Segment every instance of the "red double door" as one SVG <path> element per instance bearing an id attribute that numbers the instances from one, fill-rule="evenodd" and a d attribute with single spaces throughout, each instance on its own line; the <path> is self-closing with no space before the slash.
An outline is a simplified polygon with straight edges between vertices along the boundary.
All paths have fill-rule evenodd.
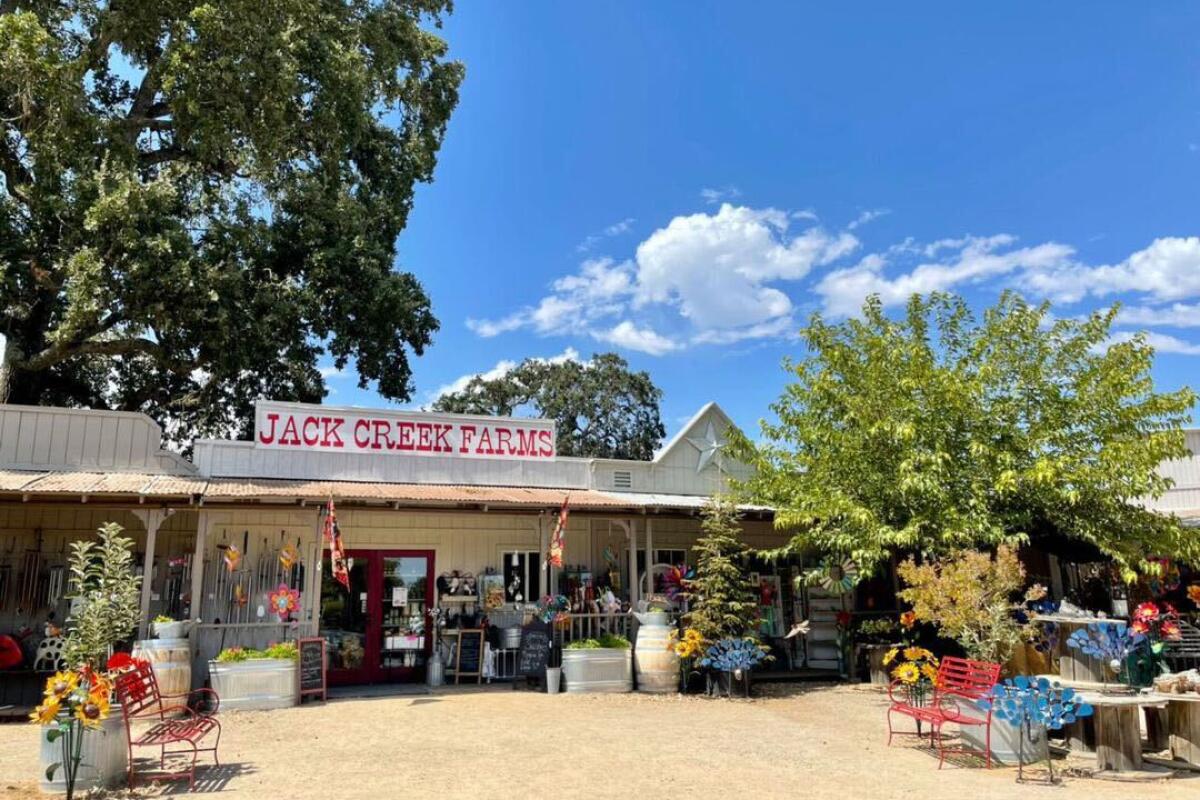
<path id="1" fill-rule="evenodd" d="M 426 666 L 433 644 L 428 613 L 434 602 L 434 552 L 427 550 L 347 550 L 350 581 L 349 591 L 333 578 L 328 551 L 323 556 L 320 632 L 328 642 L 330 685 L 423 681 L 426 677 Z"/>

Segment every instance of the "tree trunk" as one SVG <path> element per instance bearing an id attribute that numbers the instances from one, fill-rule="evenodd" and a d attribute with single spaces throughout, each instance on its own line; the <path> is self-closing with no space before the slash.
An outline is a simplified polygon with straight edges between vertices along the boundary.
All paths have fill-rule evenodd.
<path id="1" fill-rule="evenodd" d="M 14 386 L 15 364 L 20 355 L 20 350 L 11 340 L 7 340 L 1 345 L 4 349 L 0 353 L 0 404 L 10 402 Z"/>

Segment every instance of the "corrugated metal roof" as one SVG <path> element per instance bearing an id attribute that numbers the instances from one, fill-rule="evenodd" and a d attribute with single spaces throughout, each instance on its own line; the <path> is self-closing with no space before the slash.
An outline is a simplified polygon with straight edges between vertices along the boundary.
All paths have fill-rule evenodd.
<path id="1" fill-rule="evenodd" d="M 0 470 L 0 491 L 18 491 L 33 481 L 48 474 L 43 471 L 28 471 Z"/>
<path id="2" fill-rule="evenodd" d="M 571 508 L 579 510 L 699 510 L 709 498 L 701 496 L 557 488 L 270 479 L 252 478 L 215 478 L 206 481 L 179 476 L 136 473 L 59 472 L 0 470 L 0 492 L 28 494 L 32 496 L 67 495 L 127 496 L 169 498 L 190 498 L 198 495 L 211 502 L 233 502 L 255 500 L 295 501 L 302 500 L 319 502 L 332 496 L 337 501 L 370 501 L 432 506 L 492 506 L 498 508 L 551 508 L 559 506 L 568 495 Z M 770 508 L 746 505 L 742 510 L 770 512 Z"/>
<path id="3" fill-rule="evenodd" d="M 73 495 L 130 495 L 160 497 L 189 497 L 203 492 L 206 484 L 205 480 L 169 475 L 128 472 L 89 472 L 67 471 L 41 472 L 0 470 L 0 491 L 28 493 L 34 495 L 68 494 Z"/>
<path id="4" fill-rule="evenodd" d="M 466 504 L 540 508 L 560 505 L 568 494 L 573 508 L 623 508 L 631 506 L 627 501 L 593 490 L 427 484 L 378 483 L 372 482 L 213 478 L 209 483 L 203 497 L 209 501 L 261 498 L 290 498 L 312 500 L 322 500 L 332 496 L 335 500 L 372 500 L 388 502 L 410 502 L 420 504 Z"/>

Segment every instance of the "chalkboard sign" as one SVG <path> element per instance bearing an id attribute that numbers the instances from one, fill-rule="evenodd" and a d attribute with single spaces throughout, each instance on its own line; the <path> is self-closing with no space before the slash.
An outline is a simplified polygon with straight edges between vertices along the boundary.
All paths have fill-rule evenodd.
<path id="1" fill-rule="evenodd" d="M 326 641 L 322 638 L 303 638 L 298 640 L 299 662 L 299 693 L 301 700 L 307 695 L 319 695 L 323 702 L 326 698 L 326 675 L 325 662 Z"/>
<path id="2" fill-rule="evenodd" d="M 464 629 L 459 631 L 459 640 L 457 649 L 455 671 L 455 682 L 459 683 L 463 676 L 473 676 L 477 678 L 477 684 L 482 682 L 482 664 L 484 636 L 484 631 L 480 629 Z"/>
<path id="3" fill-rule="evenodd" d="M 552 633 L 549 625 L 538 620 L 535 620 L 523 627 L 517 661 L 517 674 L 522 676 L 539 678 L 543 677 L 547 666 L 552 644 Z"/>

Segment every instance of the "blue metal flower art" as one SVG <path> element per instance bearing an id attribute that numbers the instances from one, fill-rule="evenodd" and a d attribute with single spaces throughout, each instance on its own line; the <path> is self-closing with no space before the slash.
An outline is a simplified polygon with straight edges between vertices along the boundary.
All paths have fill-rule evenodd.
<path id="1" fill-rule="evenodd" d="M 697 662 L 699 666 L 723 672 L 738 673 L 749 671 L 766 657 L 761 647 L 754 640 L 741 638 L 724 638 L 708 647 L 703 657 Z"/>
<path id="2" fill-rule="evenodd" d="M 1024 729 L 1021 744 L 1028 738 L 1033 743 L 1035 731 L 1040 729 L 1057 730 L 1082 718 L 1093 715 L 1093 708 L 1076 694 L 1075 690 L 1044 678 L 1031 678 L 1027 676 L 1017 676 L 993 687 L 990 696 L 977 701 L 978 706 L 985 711 L 990 710 L 994 717 Z M 1018 753 L 1018 780 L 1023 780 L 1022 763 L 1024 758 Z M 1048 759 L 1051 783 L 1054 779 L 1052 762 Z"/>

